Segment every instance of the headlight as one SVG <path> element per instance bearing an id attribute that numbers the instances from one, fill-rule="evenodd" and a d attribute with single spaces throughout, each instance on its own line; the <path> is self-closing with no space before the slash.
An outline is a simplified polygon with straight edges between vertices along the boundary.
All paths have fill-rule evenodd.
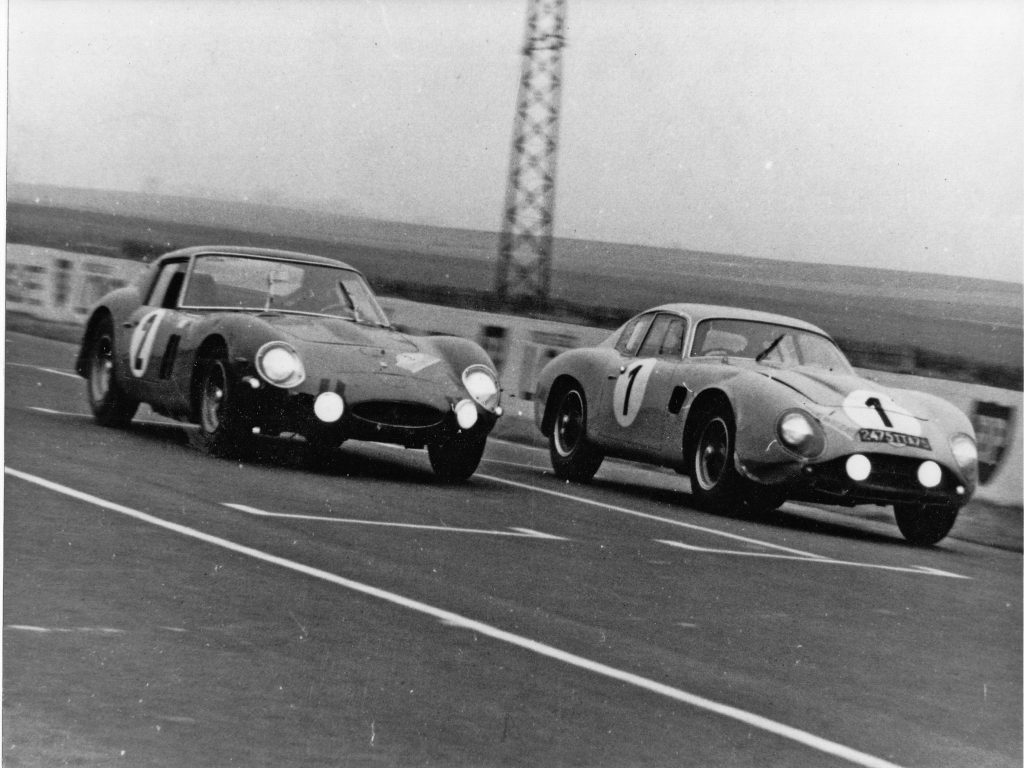
<path id="1" fill-rule="evenodd" d="M 463 383 L 467 391 L 473 399 L 487 410 L 493 410 L 497 404 L 499 396 L 498 382 L 493 372 L 484 365 L 475 365 L 466 368 L 462 375 Z"/>
<path id="2" fill-rule="evenodd" d="M 288 388 L 300 384 L 305 378 L 305 371 L 299 356 L 293 348 L 284 342 L 275 341 L 264 344 L 258 351 L 255 362 L 257 371 L 262 378 L 270 384 L 282 388 Z"/>
<path id="3" fill-rule="evenodd" d="M 821 429 L 810 415 L 800 410 L 791 410 L 783 414 L 777 425 L 777 433 L 780 440 L 786 448 L 807 458 L 819 456 L 824 449 L 824 436 Z"/>
<path id="4" fill-rule="evenodd" d="M 966 472 L 972 471 L 976 467 L 978 459 L 978 454 L 975 441 L 967 434 L 960 433 L 953 436 L 950 440 L 950 445 L 954 458 L 961 469 Z"/>

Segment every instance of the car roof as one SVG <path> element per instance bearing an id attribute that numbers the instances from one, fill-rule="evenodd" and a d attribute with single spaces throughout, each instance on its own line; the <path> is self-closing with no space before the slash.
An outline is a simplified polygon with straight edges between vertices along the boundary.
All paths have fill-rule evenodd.
<path id="1" fill-rule="evenodd" d="M 227 245 L 205 245 L 184 248 L 169 252 L 161 255 L 160 259 L 173 258 L 185 258 L 197 255 L 206 255 L 210 254 L 223 255 L 252 256 L 267 258 L 285 261 L 297 261 L 320 264 L 349 269 L 358 272 L 359 270 L 340 260 L 318 255 L 286 250 L 245 246 Z"/>
<path id="2" fill-rule="evenodd" d="M 785 325 L 811 331 L 826 336 L 830 336 L 827 332 L 817 326 L 802 320 L 788 316 L 744 308 L 720 305 L 685 303 L 670 303 L 647 309 L 644 313 L 659 311 L 671 312 L 689 317 L 694 324 L 707 319 L 734 319 L 747 320 Z"/>

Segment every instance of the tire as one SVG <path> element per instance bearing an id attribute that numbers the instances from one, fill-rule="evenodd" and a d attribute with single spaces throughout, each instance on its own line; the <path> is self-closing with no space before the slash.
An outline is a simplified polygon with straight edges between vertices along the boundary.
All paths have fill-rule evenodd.
<path id="1" fill-rule="evenodd" d="M 200 361 L 197 397 L 199 427 L 195 440 L 196 447 L 206 453 L 224 458 L 235 458 L 241 455 L 251 436 L 240 410 L 237 396 L 238 382 L 232 375 L 223 350 Z"/>
<path id="2" fill-rule="evenodd" d="M 947 536 L 957 519 L 959 508 L 955 507 L 927 506 L 915 504 L 895 504 L 894 508 L 895 518 L 900 531 L 908 542 L 916 546 L 932 546 Z"/>
<path id="3" fill-rule="evenodd" d="M 570 481 L 584 483 L 591 480 L 603 462 L 604 454 L 590 442 L 587 436 L 587 413 L 586 400 L 581 390 L 577 387 L 571 387 L 558 395 L 549 438 L 549 450 L 552 467 L 559 478 Z"/>
<path id="4" fill-rule="evenodd" d="M 443 443 L 431 444 L 427 446 L 428 455 L 432 469 L 441 481 L 449 483 L 463 482 L 473 475 L 480 463 L 486 444 L 486 437 L 474 439 L 453 439 Z"/>
<path id="5" fill-rule="evenodd" d="M 719 407 L 701 415 L 695 431 L 696 443 L 689 460 L 689 475 L 691 479 L 691 492 L 697 506 L 714 511 L 741 511 L 748 514 L 763 514 L 773 511 L 783 504 L 786 499 L 785 492 L 779 488 L 755 483 L 744 477 L 737 471 L 735 463 L 735 425 L 731 411 L 724 407 Z"/>
<path id="6" fill-rule="evenodd" d="M 110 316 L 100 319 L 89 340 L 87 363 L 87 393 L 90 407 L 96 422 L 102 426 L 113 428 L 123 428 L 129 425 L 139 406 L 139 401 L 125 394 L 118 383 L 115 360 L 113 326 Z"/>

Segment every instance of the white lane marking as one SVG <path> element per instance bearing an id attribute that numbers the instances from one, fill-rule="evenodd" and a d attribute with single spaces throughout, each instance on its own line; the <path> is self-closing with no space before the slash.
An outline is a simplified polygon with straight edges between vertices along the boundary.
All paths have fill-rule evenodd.
<path id="1" fill-rule="evenodd" d="M 567 541 L 568 539 L 523 528 L 514 528 L 510 531 L 483 529 L 462 528 L 436 525 L 417 524 L 358 519 L 341 518 L 300 514 L 269 512 L 245 505 L 224 502 L 223 505 L 241 512 L 257 516 L 288 519 L 387 527 L 448 532 L 528 538 Z"/>
<path id="2" fill-rule="evenodd" d="M 483 461 L 487 463 L 497 464 L 535 470 L 539 469 L 544 470 L 543 466 L 536 464 L 526 464 L 518 462 L 514 462 L 501 460 L 484 458 Z"/>
<path id="3" fill-rule="evenodd" d="M 171 427 L 179 427 L 186 430 L 197 430 L 199 427 L 195 424 L 180 422 L 173 420 L 163 420 L 139 418 L 133 418 L 133 423 Z M 37 406 L 28 406 L 28 410 L 54 415 L 72 417 L 84 419 L 92 419 L 91 415 L 79 412 L 71 412 L 63 411 Z"/>
<path id="4" fill-rule="evenodd" d="M 791 553 L 809 559 L 823 559 L 823 556 L 744 536 L 638 511 L 578 496 L 484 474 L 477 472 L 474 476 L 495 482 L 605 509 L 640 518 L 698 531 L 763 547 Z"/>
<path id="5" fill-rule="evenodd" d="M 249 547 L 78 491 L 69 487 L 5 466 L 5 473 L 64 495 L 209 544 L 299 573 L 430 616 L 447 625 L 468 630 L 605 677 L 623 682 L 696 708 L 711 712 L 867 768 L 899 768 L 896 764 L 783 723 L 591 660 L 428 604 Z"/>
<path id="6" fill-rule="evenodd" d="M 8 362 L 7 365 L 12 366 L 32 369 L 78 380 L 82 380 L 82 377 L 74 373 L 30 364 Z"/>
<path id="7" fill-rule="evenodd" d="M 924 566 L 898 566 L 848 561 L 830 558 L 809 558 L 765 552 L 757 552 L 709 548 L 686 544 L 682 542 L 670 540 L 656 539 L 660 543 L 686 550 L 705 553 L 749 557 L 757 557 L 800 561 L 817 564 L 838 565 L 929 575 L 960 579 L 971 579 L 971 577 Z"/>
<path id="8" fill-rule="evenodd" d="M 5 629 L 25 631 L 43 634 L 54 633 L 73 633 L 112 634 L 125 634 L 125 630 L 113 628 L 101 627 L 44 627 L 32 625 L 8 624 Z"/>

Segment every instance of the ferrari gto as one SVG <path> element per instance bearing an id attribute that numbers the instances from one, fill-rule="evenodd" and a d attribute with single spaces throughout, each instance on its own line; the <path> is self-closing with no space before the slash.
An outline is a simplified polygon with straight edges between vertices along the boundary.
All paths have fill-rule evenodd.
<path id="1" fill-rule="evenodd" d="M 413 337 L 392 327 L 360 271 L 326 257 L 266 249 L 227 247 L 193 247 L 162 255 L 139 283 L 106 294 L 89 313 L 75 368 L 87 381 L 87 396 L 96 422 L 109 427 L 127 427 L 142 402 L 166 416 L 198 425 L 196 444 L 213 455 L 237 456 L 256 435 L 302 435 L 315 457 L 349 439 L 378 441 L 426 449 L 434 472 L 445 481 L 461 481 L 472 475 L 480 461 L 487 437 L 501 413 L 498 378 L 486 351 L 469 340 L 447 336 Z"/>
<path id="2" fill-rule="evenodd" d="M 670 303 L 636 315 L 598 346 L 567 351 L 550 361 L 540 373 L 536 391 L 536 423 L 548 440 L 553 471 L 561 478 L 582 483 L 591 479 L 607 455 L 670 467 L 690 477 L 693 500 L 705 508 L 771 511 L 789 499 L 849 506 L 865 504 L 892 505 L 900 532 L 912 543 L 930 546 L 946 536 L 977 485 L 977 450 L 972 424 L 961 411 L 938 397 L 910 390 L 888 389 L 858 375 L 830 336 L 814 325 L 780 315 L 719 306 Z"/>

